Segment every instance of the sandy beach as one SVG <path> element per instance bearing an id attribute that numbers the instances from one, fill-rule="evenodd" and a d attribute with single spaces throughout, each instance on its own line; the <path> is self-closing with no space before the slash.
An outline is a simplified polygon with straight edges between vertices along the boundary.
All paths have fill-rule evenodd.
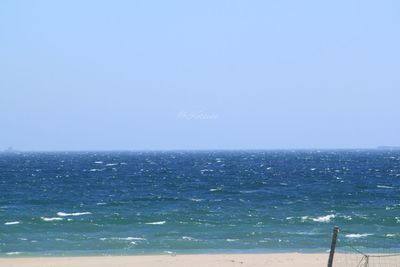
<path id="1" fill-rule="evenodd" d="M 96 267 L 129 267 L 133 266 L 150 267 L 166 266 L 183 267 L 211 267 L 250 266 L 255 267 L 262 266 L 287 267 L 291 266 L 308 267 L 316 267 L 325 266 L 328 258 L 328 254 L 311 254 L 289 253 L 272 253 L 270 254 L 212 254 L 190 255 L 176 255 L 172 256 L 168 255 L 132 256 L 105 256 L 83 257 L 43 257 L 21 258 L 0 258 L 0 266 L 5 267 Z"/>

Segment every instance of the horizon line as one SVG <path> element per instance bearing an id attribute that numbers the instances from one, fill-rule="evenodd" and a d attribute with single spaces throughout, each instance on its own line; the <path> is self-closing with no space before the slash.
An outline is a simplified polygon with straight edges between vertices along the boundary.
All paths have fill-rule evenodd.
<path id="1" fill-rule="evenodd" d="M 365 151 L 368 150 L 400 150 L 400 146 L 378 146 L 376 147 L 350 148 L 343 147 L 337 148 L 219 148 L 215 149 L 211 148 L 203 148 L 199 149 L 191 148 L 178 149 L 180 148 L 172 149 L 48 149 L 28 150 L 9 148 L 0 151 L 0 153 L 43 153 L 66 152 L 74 152 L 78 153 L 87 152 L 202 152 L 225 151 L 229 152 L 240 151 L 319 151 L 350 150 L 354 151 L 361 150 Z"/>

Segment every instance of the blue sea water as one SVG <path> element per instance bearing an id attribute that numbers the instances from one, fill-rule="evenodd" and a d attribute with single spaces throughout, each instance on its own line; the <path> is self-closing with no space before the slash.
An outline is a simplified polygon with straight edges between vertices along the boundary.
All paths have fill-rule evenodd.
<path id="1" fill-rule="evenodd" d="M 7 153 L 0 154 L 0 256 L 63 255 L 91 255 L 108 254 L 119 255 L 169 253 L 194 253 L 299 251 L 306 252 L 325 251 L 329 248 L 332 229 L 335 224 L 352 234 L 341 234 L 356 241 L 373 236 L 388 236 L 396 238 L 395 247 L 400 244 L 400 151 L 380 150 L 337 150 L 333 151 L 263 151 L 117 152 Z M 366 243 L 371 249 L 380 247 L 381 241 L 371 241 Z"/>

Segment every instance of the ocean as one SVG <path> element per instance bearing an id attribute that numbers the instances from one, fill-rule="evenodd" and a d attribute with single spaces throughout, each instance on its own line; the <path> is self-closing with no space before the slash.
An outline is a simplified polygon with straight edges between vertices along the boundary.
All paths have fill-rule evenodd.
<path id="1" fill-rule="evenodd" d="M 381 242 L 373 236 L 398 238 L 394 246 L 400 245 L 400 151 L 378 150 L 226 151 L 115 152 L 0 153 L 0 256 L 121 255 L 152 254 L 244 252 L 326 252 L 330 246 L 332 228 L 337 224 L 343 231 L 340 237 L 362 242 L 371 249 L 379 248 Z"/>

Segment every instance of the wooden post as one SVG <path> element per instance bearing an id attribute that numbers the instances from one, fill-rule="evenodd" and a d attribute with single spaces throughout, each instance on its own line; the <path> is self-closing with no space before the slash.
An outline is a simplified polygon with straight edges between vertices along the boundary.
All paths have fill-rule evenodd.
<path id="1" fill-rule="evenodd" d="M 337 226 L 336 225 L 333 229 L 333 233 L 332 238 L 330 251 L 328 263 L 327 267 L 332 267 L 333 265 L 333 259 L 335 251 L 337 239 L 337 236 L 339 231 L 339 227 Z"/>

